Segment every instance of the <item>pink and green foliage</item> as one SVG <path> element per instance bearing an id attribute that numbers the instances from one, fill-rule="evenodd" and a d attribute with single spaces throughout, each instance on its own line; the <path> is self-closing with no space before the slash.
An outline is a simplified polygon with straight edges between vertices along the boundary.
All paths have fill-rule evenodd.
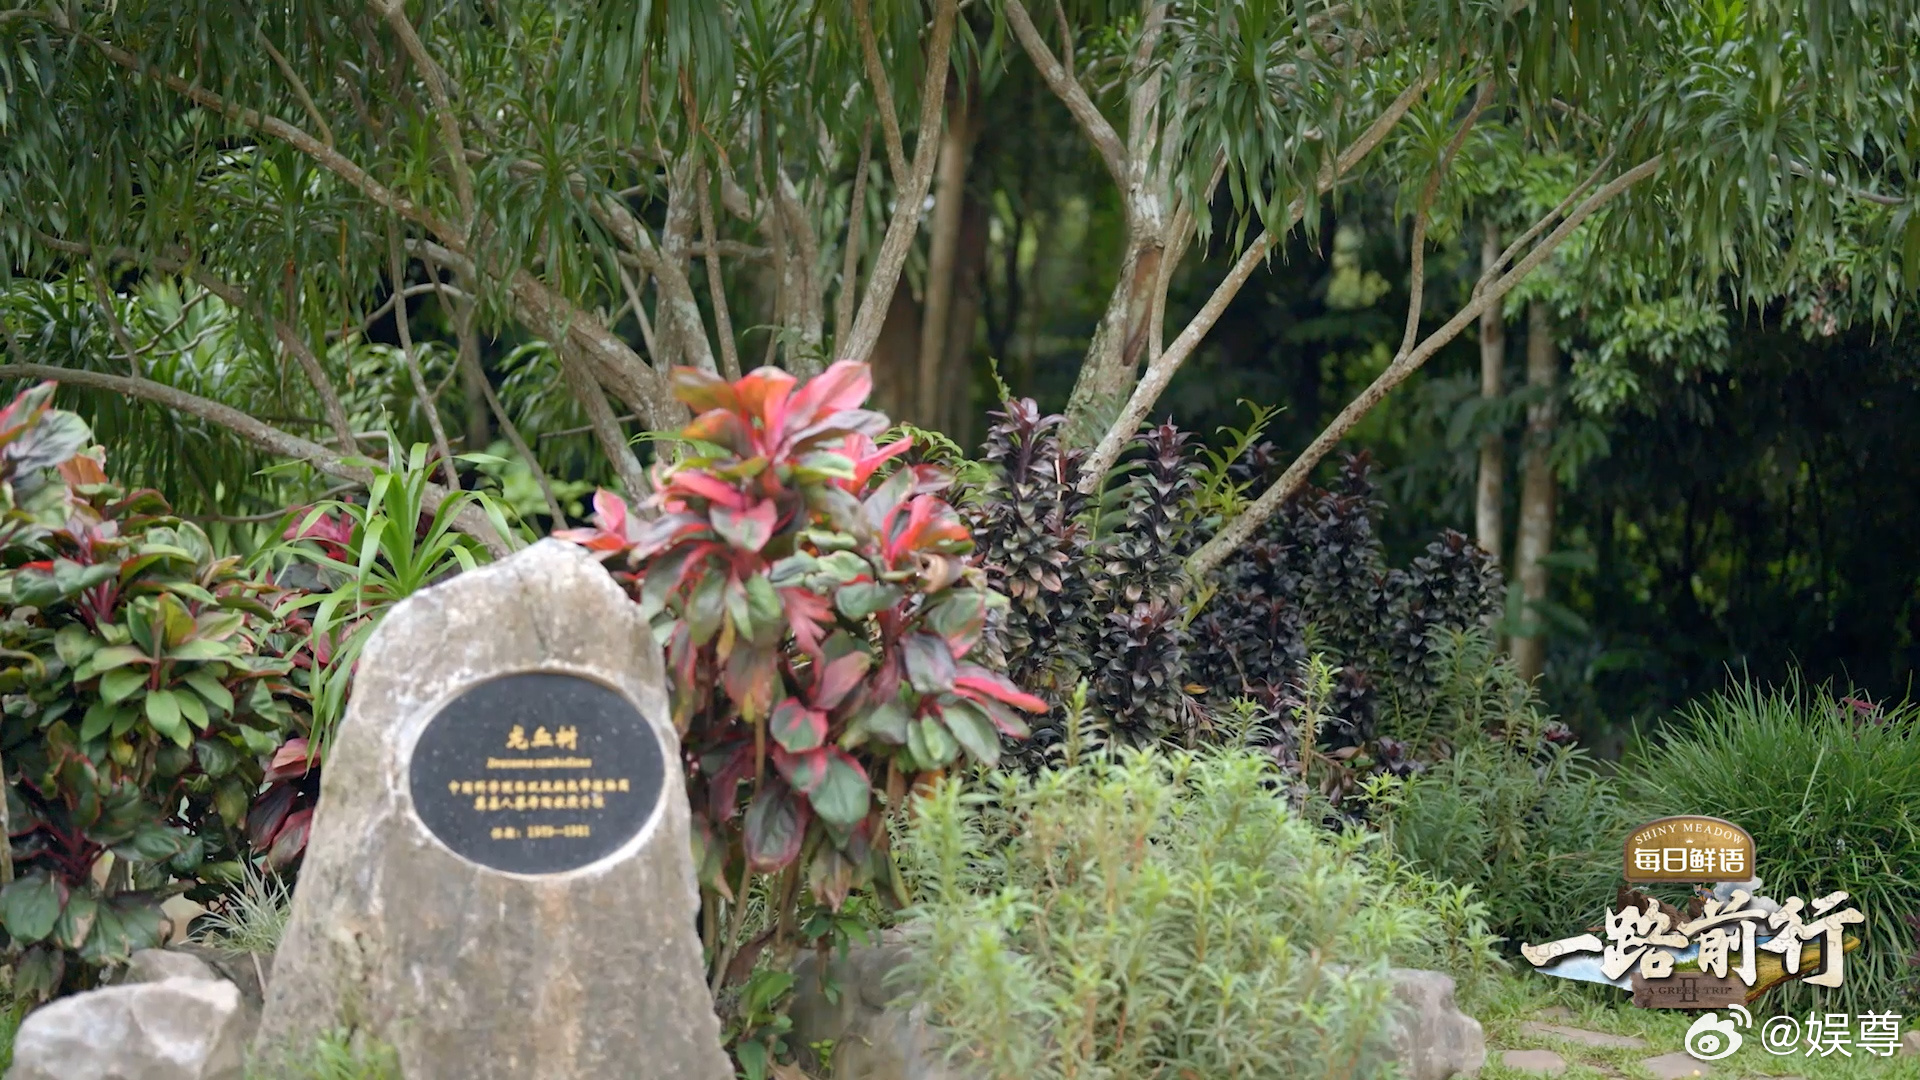
<path id="1" fill-rule="evenodd" d="M 693 449 L 676 463 L 654 467 L 654 492 L 638 515 L 608 491 L 595 495 L 599 527 L 558 533 L 605 555 L 648 615 L 665 647 L 674 721 L 681 734 L 702 884 L 730 897 L 728 881 L 803 865 L 816 899 L 837 908 L 850 890 L 889 870 L 882 808 L 916 777 L 941 773 L 964 756 L 990 766 L 998 760 L 1001 737 L 1028 734 L 1019 712 L 1042 712 L 1046 706 L 998 673 L 969 662 L 996 596 L 966 561 L 973 539 L 943 495 L 951 478 L 932 466 L 888 465 L 909 443 L 874 444 L 888 420 L 861 408 L 872 386 L 867 365 L 842 360 L 804 386 L 784 372 L 766 367 L 732 383 L 691 368 L 675 370 L 675 394 L 698 414 L 681 434 Z"/>
<path id="2" fill-rule="evenodd" d="M 12 968 L 12 994 L 43 999 L 61 990 L 86 988 L 136 950 L 161 943 L 165 922 L 160 905 L 172 893 L 214 903 L 244 874 L 250 801 L 278 765 L 288 739 L 306 729 L 305 698 L 292 657 L 300 645 L 272 610 L 290 591 L 246 570 L 238 556 L 220 555 L 199 527 L 174 515 L 156 491 L 126 491 L 108 481 L 101 460 L 82 451 L 92 438 L 79 417 L 50 408 L 53 384 L 42 384 L 0 411 L 0 730 L 12 876 L 0 889 L 0 955 Z M 305 840 L 307 816 L 280 820 L 266 850 L 271 860 Z"/>

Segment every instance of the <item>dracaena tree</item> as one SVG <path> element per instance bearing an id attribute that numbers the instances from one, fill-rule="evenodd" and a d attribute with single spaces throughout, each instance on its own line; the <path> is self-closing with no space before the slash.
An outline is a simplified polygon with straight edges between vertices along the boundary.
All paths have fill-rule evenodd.
<path id="1" fill-rule="evenodd" d="M 1766 0 L 1572 0 L 1062 0 L 787 2 L 279 2 L 21 0 L 0 15 L 0 228 L 12 268 L 65 283 L 64 304 L 102 309 L 85 356 L 49 372 L 42 338 L 6 334 L 10 373 L 142 400 L 222 426 L 250 447 L 365 484 L 339 344 L 391 310 L 401 345 L 378 359 L 452 462 L 410 307 L 436 305 L 456 346 L 449 361 L 523 456 L 530 446 L 478 367 L 484 335 L 542 339 L 552 348 L 548 395 L 569 401 L 630 495 L 647 489 L 626 423 L 668 432 L 687 419 L 667 373 L 680 364 L 730 379 L 764 363 L 809 376 L 833 358 L 870 359 L 909 264 L 926 258 L 920 284 L 947 279 L 965 155 L 943 138 L 956 108 L 1012 64 L 1029 64 L 1071 117 L 1126 210 L 1112 290 L 1079 372 L 1062 437 L 1085 455 L 1079 484 L 1094 491 L 1229 304 L 1289 233 L 1317 229 L 1325 207 L 1356 183 L 1393 191 L 1408 234 L 1410 301 L 1403 337 L 1380 376 L 1190 557 L 1188 580 L 1203 580 L 1258 531 L 1370 409 L 1580 233 L 1587 252 L 1635 252 L 1676 282 L 1737 280 L 1742 296 L 1765 297 L 1840 250 L 1863 311 L 1920 278 L 1920 218 L 1911 212 L 1914 0 L 1852 5 Z M 172 278 L 217 297 L 249 325 L 238 361 L 283 374 L 300 423 L 260 416 L 250 400 L 171 384 L 116 322 L 114 296 L 131 276 Z M 1520 223 L 1470 286 L 1428 287 L 1427 251 L 1458 227 L 1479 142 L 1493 130 L 1570 161 L 1576 178 L 1562 199 Z M 1193 258 L 1221 262 L 1220 283 L 1194 312 L 1168 312 L 1168 282 Z M 461 525 L 505 548 L 478 514 Z"/>
<path id="2" fill-rule="evenodd" d="M 721 3 L 279 3 L 78 3 L 50 0 L 0 10 L 0 238 L 11 272 L 66 285 L 30 335 L 9 319 L 7 374 L 23 377 L 56 365 L 68 389 L 131 398 L 221 427 L 255 451 L 302 461 L 333 480 L 370 483 L 349 390 L 369 377 L 335 347 L 391 313 L 401 345 L 371 366 L 408 389 L 448 467 L 426 496 L 431 512 L 457 480 L 416 320 L 429 304 L 457 342 L 451 363 L 523 458 L 535 457 L 479 366 L 483 335 L 547 341 L 554 362 L 548 394 L 571 398 L 625 489 L 643 494 L 647 481 L 624 424 L 669 432 L 687 419 L 667 373 L 682 364 L 730 378 L 768 362 L 813 375 L 831 358 L 867 358 L 916 238 L 937 152 L 951 57 L 971 48 L 954 0 L 923 4 Z M 274 409 L 253 388 L 183 385 L 129 334 L 119 293 L 131 282 L 157 278 L 215 297 L 248 324 L 232 361 L 281 374 Z M 743 278 L 772 279 L 767 308 L 734 315 Z M 498 550 L 513 544 L 474 513 L 459 522 Z M 85 349 L 60 349 L 77 322 L 91 324 Z"/>
<path id="3" fill-rule="evenodd" d="M 1053 3 L 1001 2 L 1006 29 L 1074 120 L 1121 195 L 1126 239 L 1111 294 L 1071 394 L 1067 441 L 1090 447 L 1080 484 L 1095 490 L 1168 386 L 1248 280 L 1290 232 L 1317 229 L 1321 207 L 1362 181 L 1394 192 L 1408 234 L 1410 300 L 1403 337 L 1384 371 L 1189 560 L 1193 578 L 1204 578 L 1249 540 L 1372 407 L 1579 235 L 1586 256 L 1660 267 L 1651 291 L 1730 287 L 1743 300 L 1767 298 L 1828 267 L 1865 310 L 1884 316 L 1894 296 L 1920 282 L 1920 218 L 1913 215 L 1914 4 L 1852 6 L 1767 0 L 1655 3 L 1252 3 L 1230 0 Z M 1569 161 L 1576 177 L 1553 202 L 1515 223 L 1457 302 L 1428 281 L 1427 248 L 1457 231 L 1464 209 L 1486 193 L 1489 140 Z M 1184 322 L 1168 320 L 1170 277 L 1196 244 L 1231 261 L 1214 290 Z"/>

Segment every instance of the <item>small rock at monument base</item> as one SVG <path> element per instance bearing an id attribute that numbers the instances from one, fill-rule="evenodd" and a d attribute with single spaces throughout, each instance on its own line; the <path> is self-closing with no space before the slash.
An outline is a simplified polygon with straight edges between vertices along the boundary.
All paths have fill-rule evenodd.
<path id="1" fill-rule="evenodd" d="M 173 978 L 216 980 L 221 978 L 206 961 L 192 954 L 168 949 L 149 949 L 134 951 L 118 982 L 122 984 L 154 983 Z"/>
<path id="2" fill-rule="evenodd" d="M 171 978 L 160 981 L 117 985 L 60 998 L 26 1015 L 15 1037 L 13 1066 L 5 1075 L 12 1080 L 241 1080 L 250 1026 L 238 989 L 221 979 Z"/>

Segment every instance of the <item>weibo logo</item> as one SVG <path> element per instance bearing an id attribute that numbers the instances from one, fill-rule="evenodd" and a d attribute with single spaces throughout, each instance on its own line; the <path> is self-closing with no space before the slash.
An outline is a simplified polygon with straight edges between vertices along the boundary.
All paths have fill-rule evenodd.
<path id="1" fill-rule="evenodd" d="M 1739 1049 L 1743 1042 L 1743 1037 L 1738 1028 L 1752 1028 L 1752 1016 L 1743 1005 L 1735 1004 L 1729 1007 L 1727 1017 L 1723 1020 L 1716 1012 L 1710 1011 L 1703 1014 L 1691 1025 L 1686 1034 L 1684 1043 L 1687 1054 L 1701 1061 L 1712 1061 L 1726 1058 Z"/>

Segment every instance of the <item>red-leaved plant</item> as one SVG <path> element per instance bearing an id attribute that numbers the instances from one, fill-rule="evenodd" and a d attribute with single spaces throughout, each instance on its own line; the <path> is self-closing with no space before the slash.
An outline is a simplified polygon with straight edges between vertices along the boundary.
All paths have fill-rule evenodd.
<path id="1" fill-rule="evenodd" d="M 599 527 L 555 534 L 605 554 L 651 620 L 665 651 L 693 813 L 695 853 L 703 888 L 728 899 L 749 874 L 788 871 L 787 903 L 796 895 L 800 868 L 817 901 L 837 909 L 850 891 L 878 874 L 891 881 L 882 814 L 917 779 L 940 773 L 964 754 L 989 766 L 998 760 L 1001 734 L 1022 738 L 1028 730 L 1016 711 L 1043 712 L 1043 702 L 967 658 L 979 642 L 989 605 L 998 599 L 965 563 L 973 538 L 941 495 L 951 478 L 929 465 L 898 465 L 883 477 L 881 466 L 909 448 L 906 439 L 876 448 L 887 419 L 860 407 L 872 387 L 867 365 L 842 360 L 802 387 L 788 373 L 765 367 L 731 383 L 692 368 L 675 369 L 674 392 L 698 414 L 682 433 L 692 452 L 652 471 L 654 491 L 637 515 L 609 491 L 594 497 Z"/>

